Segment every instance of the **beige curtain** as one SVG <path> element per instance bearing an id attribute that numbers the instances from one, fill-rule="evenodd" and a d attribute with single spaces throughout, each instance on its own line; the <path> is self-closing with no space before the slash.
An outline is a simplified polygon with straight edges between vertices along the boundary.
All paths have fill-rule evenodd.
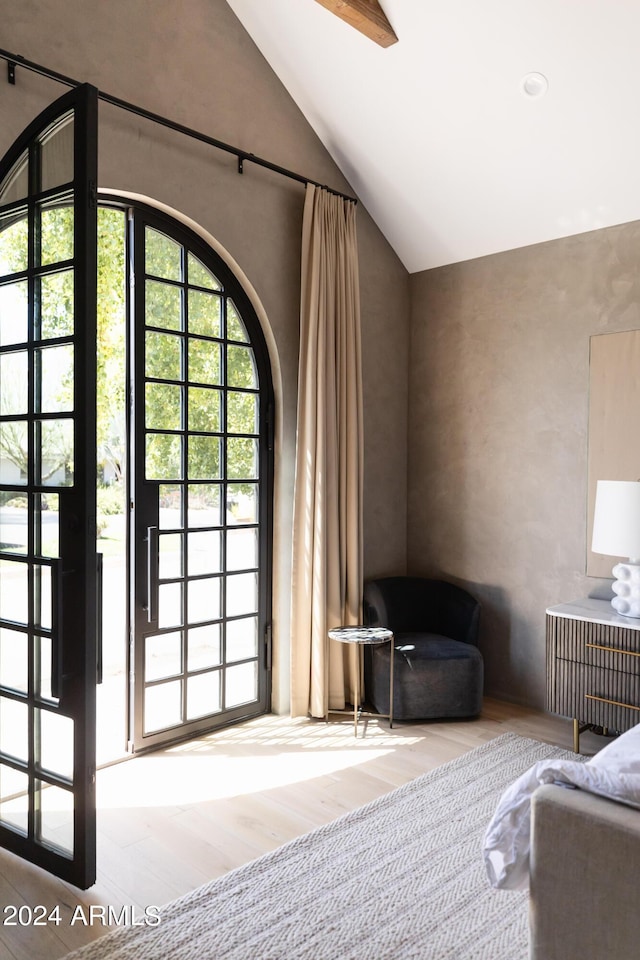
<path id="1" fill-rule="evenodd" d="M 361 623 L 363 439 L 359 283 L 355 219 L 356 205 L 310 184 L 306 192 L 303 227 L 302 278 L 297 437 L 294 512 L 292 598 L 292 716 L 324 716 L 328 705 L 339 710 L 351 701 L 356 660 L 352 646 L 328 640 L 327 631 L 333 626 Z"/>

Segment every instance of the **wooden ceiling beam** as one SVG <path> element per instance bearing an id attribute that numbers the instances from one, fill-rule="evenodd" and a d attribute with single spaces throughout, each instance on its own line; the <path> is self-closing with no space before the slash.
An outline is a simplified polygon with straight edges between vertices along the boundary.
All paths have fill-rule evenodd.
<path id="1" fill-rule="evenodd" d="M 392 28 L 377 0 L 315 0 L 322 6 L 378 44 L 385 48 L 397 42 L 398 38 Z"/>

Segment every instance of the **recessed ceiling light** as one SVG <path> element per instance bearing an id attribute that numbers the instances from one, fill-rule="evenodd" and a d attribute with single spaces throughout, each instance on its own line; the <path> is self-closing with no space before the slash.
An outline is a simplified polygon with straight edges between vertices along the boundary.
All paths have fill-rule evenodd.
<path id="1" fill-rule="evenodd" d="M 525 95 L 532 98 L 538 98 L 544 95 L 548 88 L 548 79 L 542 74 L 537 72 L 533 72 L 528 74 L 523 78 L 521 86 Z"/>

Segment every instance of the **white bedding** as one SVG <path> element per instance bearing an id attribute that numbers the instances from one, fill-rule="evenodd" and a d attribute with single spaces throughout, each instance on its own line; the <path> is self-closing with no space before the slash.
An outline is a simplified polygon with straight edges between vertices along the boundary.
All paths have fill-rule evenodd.
<path id="1" fill-rule="evenodd" d="M 582 789 L 640 809 L 640 723 L 611 742 L 588 761 L 554 760 L 538 762 L 512 784 L 502 795 L 485 836 L 483 854 L 486 871 L 491 885 L 503 889 L 525 889 L 528 884 L 530 836 L 530 804 L 532 794 L 540 784 L 557 783 L 566 787 Z"/>

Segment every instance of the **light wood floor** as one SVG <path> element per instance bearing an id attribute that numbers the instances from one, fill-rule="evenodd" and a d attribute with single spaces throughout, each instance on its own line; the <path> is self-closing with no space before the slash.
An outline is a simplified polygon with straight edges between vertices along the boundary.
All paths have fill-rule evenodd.
<path id="1" fill-rule="evenodd" d="M 135 908 L 137 918 L 148 905 L 160 905 L 306 832 L 503 733 L 511 731 L 571 749 L 571 722 L 501 702 L 487 700 L 480 720 L 422 724 L 397 724 L 390 732 L 385 721 L 369 721 L 364 736 L 354 739 L 352 723 L 297 720 L 270 715 L 170 749 L 134 759 L 98 771 L 98 882 L 85 893 L 0 850 L 0 959 L 5 960 L 55 960 L 108 931 L 98 919 L 92 926 L 69 922 L 79 904 L 88 918 L 90 905 Z M 6 926 L 1 911 L 8 905 L 60 907 L 61 924 L 41 926 Z M 581 737 L 582 752 L 593 753 L 605 743 L 591 733 Z"/>

